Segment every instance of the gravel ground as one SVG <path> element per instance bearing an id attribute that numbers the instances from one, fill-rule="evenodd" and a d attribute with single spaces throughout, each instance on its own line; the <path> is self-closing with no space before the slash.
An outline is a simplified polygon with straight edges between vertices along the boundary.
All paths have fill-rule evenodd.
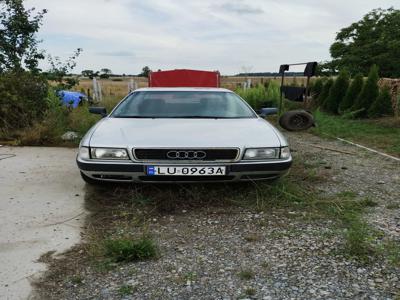
<path id="1" fill-rule="evenodd" d="M 37 298 L 68 299 L 366 299 L 398 299 L 400 288 L 400 270 L 384 260 L 378 260 L 368 264 L 362 264 L 341 254 L 343 242 L 334 221 L 308 219 L 306 213 L 287 209 L 275 209 L 259 211 L 232 206 L 210 205 L 206 207 L 183 206 L 178 209 L 153 212 L 147 228 L 159 245 L 160 257 L 154 260 L 117 265 L 114 269 L 100 273 L 90 264 L 85 261 L 84 250 L 77 248 L 68 253 L 62 258 L 52 262 L 50 270 L 57 270 L 45 279 L 46 285 L 39 286 Z M 316 172 L 314 176 L 315 185 L 322 193 L 333 194 L 345 191 L 353 191 L 364 197 L 369 197 L 379 204 L 364 215 L 370 224 L 384 231 L 390 238 L 399 239 L 400 183 L 399 164 L 336 141 L 323 140 L 309 134 L 290 134 L 289 138 L 296 158 Z M 340 150 L 351 154 L 347 154 L 316 148 L 311 145 Z M 130 293 L 122 293 L 120 288 L 130 286 Z"/>

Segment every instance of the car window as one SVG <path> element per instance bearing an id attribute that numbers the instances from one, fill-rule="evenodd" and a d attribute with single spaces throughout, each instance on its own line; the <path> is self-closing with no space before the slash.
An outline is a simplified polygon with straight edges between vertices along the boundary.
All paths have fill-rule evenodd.
<path id="1" fill-rule="evenodd" d="M 136 92 L 127 97 L 113 112 L 111 117 L 140 118 L 256 118 L 255 114 L 243 100 L 235 94 L 231 92 L 180 91 L 143 91 Z"/>

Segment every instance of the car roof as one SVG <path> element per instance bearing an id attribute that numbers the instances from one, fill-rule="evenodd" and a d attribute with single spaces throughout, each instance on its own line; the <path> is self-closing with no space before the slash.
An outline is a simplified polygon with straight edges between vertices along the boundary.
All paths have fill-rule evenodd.
<path id="1" fill-rule="evenodd" d="M 152 88 L 143 88 L 137 89 L 133 92 L 152 91 L 187 91 L 206 92 L 231 92 L 233 91 L 223 88 L 206 88 L 198 87 L 194 88 L 184 87 L 156 87 Z"/>

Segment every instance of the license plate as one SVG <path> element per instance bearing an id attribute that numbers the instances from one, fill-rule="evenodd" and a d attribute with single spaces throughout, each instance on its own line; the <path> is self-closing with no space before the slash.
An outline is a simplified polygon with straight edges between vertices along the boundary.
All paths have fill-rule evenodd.
<path id="1" fill-rule="evenodd" d="M 183 166 L 147 166 L 147 175 L 152 176 L 156 175 L 159 176 L 221 176 L 226 175 L 226 166 L 189 166 L 191 167 Z"/>

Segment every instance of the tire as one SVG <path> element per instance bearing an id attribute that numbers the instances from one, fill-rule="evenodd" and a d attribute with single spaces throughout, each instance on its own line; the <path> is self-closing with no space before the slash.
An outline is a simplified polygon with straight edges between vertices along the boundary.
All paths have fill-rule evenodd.
<path id="1" fill-rule="evenodd" d="M 103 182 L 99 180 L 94 179 L 87 176 L 82 172 L 80 172 L 80 174 L 82 178 L 86 183 L 90 185 L 97 186 L 104 185 L 104 182 Z"/>
<path id="2" fill-rule="evenodd" d="M 289 131 L 299 131 L 306 130 L 313 126 L 314 126 L 314 119 L 311 113 L 308 112 L 303 110 L 299 110 L 295 111 L 290 111 L 285 113 L 280 117 L 279 122 L 280 126 L 285 129 Z"/>

